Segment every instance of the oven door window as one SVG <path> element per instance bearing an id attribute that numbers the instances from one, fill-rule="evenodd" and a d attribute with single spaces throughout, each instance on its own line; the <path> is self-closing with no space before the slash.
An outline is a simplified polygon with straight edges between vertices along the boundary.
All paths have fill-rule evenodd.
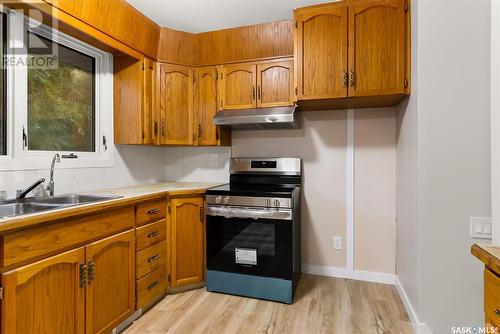
<path id="1" fill-rule="evenodd" d="M 207 269 L 244 274 L 287 279 L 292 279 L 292 222 L 283 220 L 227 218 L 207 216 Z"/>

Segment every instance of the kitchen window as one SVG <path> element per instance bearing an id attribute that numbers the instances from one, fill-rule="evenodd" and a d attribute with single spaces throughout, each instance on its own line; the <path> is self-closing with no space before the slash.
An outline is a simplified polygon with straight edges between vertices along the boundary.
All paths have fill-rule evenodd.
<path id="1" fill-rule="evenodd" d="M 112 55 L 23 16 L 17 12 L 8 13 L 7 40 L 7 87 L 6 91 L 7 107 L 2 119 L 4 130 L 2 134 L 2 144 L 4 148 L 4 159 L 0 158 L 2 169 L 46 169 L 55 153 L 76 154 L 79 159 L 65 159 L 61 161 L 61 167 L 104 167 L 112 165 L 112 143 L 113 89 Z"/>

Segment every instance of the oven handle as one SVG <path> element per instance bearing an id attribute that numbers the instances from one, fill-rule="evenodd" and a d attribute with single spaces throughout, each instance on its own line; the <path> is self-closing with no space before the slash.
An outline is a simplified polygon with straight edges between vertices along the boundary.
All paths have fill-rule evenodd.
<path id="1" fill-rule="evenodd" d="M 207 208 L 207 216 L 214 216 L 228 218 L 237 218 L 262 219 L 285 220 L 292 220 L 292 209 L 272 208 L 259 208 L 237 207 L 228 206 L 208 205 Z"/>

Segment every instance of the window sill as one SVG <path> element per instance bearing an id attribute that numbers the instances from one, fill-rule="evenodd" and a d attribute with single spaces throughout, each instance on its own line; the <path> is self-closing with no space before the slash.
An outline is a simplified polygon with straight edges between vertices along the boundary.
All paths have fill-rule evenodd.
<path id="1" fill-rule="evenodd" d="M 41 170 L 50 169 L 53 156 L 34 159 L 16 159 L 6 156 L 4 156 L 0 158 L 0 172 L 7 171 Z M 60 163 L 57 163 L 56 168 L 59 169 L 70 169 L 93 168 L 110 168 L 115 166 L 112 158 L 79 158 L 77 159 L 61 159 Z"/>

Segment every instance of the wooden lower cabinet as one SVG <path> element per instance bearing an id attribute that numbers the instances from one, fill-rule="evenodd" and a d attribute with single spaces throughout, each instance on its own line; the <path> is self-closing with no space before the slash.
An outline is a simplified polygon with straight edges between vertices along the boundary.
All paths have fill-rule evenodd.
<path id="1" fill-rule="evenodd" d="M 107 333 L 135 312 L 135 234 L 132 230 L 95 242 L 85 247 L 88 271 L 86 295 L 86 333 Z"/>
<path id="2" fill-rule="evenodd" d="M 83 334 L 85 329 L 85 287 L 80 282 L 80 266 L 85 263 L 85 253 L 84 248 L 78 248 L 2 274 L 3 297 L 2 302 L 2 333 L 31 334 L 65 334 L 70 333 Z"/>
<path id="3" fill-rule="evenodd" d="M 177 287 L 202 282 L 204 279 L 204 272 L 205 268 L 204 264 L 205 256 L 204 254 L 205 244 L 204 238 L 205 232 L 204 198 L 201 195 L 196 197 L 187 197 L 171 198 L 170 203 L 170 215 L 168 221 L 169 225 L 168 230 L 170 233 L 170 256 L 171 262 L 170 269 L 170 283 L 172 287 Z"/>
<path id="4" fill-rule="evenodd" d="M 108 333 L 132 314 L 135 310 L 135 232 L 131 230 L 90 244 L 25 266 L 2 274 L 3 297 L 2 302 L 2 333 L 31 334 L 63 334 L 72 333 L 81 334 Z"/>

